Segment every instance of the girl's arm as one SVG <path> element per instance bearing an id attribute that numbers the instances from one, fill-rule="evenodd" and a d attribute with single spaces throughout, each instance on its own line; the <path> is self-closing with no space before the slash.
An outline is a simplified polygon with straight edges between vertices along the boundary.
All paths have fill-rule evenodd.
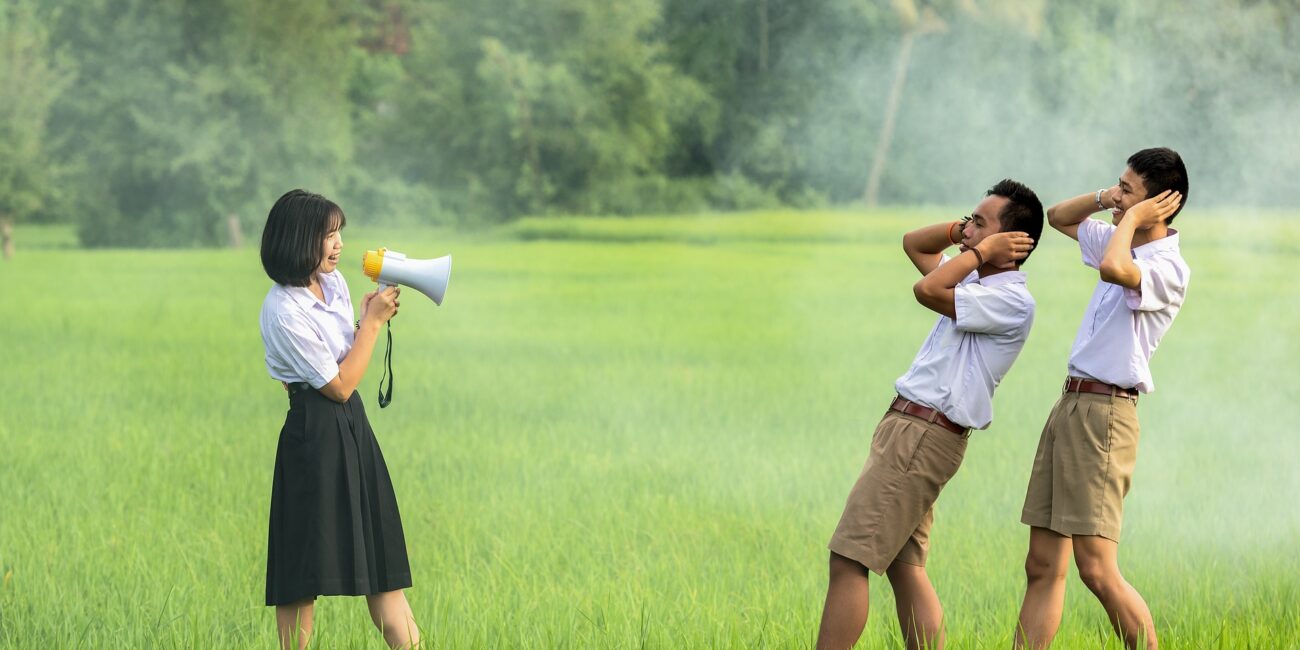
<path id="1" fill-rule="evenodd" d="M 340 403 L 346 402 L 359 385 L 368 367 L 381 326 L 394 316 L 397 312 L 400 289 L 396 287 L 389 287 L 363 302 L 363 312 L 353 345 L 339 365 L 339 374 L 318 390 L 330 399 Z"/>

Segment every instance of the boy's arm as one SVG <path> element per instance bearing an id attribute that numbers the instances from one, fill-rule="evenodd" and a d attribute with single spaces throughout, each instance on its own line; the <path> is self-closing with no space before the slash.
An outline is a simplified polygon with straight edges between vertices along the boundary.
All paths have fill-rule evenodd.
<path id="1" fill-rule="evenodd" d="M 963 253 L 934 269 L 914 285 L 914 295 L 920 304 L 942 315 L 956 319 L 955 298 L 955 287 L 983 262 L 1002 269 L 1014 269 L 1016 261 L 1024 259 L 1033 248 L 1033 239 L 1023 232 L 997 233 L 987 237 L 974 248 Z"/>
<path id="2" fill-rule="evenodd" d="M 1162 221 L 1176 211 L 1181 201 L 1181 194 L 1168 190 L 1155 197 L 1142 201 L 1128 210 L 1117 227 L 1106 248 L 1098 268 L 1103 281 L 1136 290 L 1141 284 L 1141 271 L 1133 261 L 1131 249 L 1133 236 L 1138 228 L 1150 226 Z"/>
<path id="3" fill-rule="evenodd" d="M 1050 225 L 1057 230 L 1073 239 L 1078 240 L 1078 228 L 1080 223 L 1094 213 L 1110 209 L 1115 207 L 1111 197 L 1114 187 L 1100 191 L 1084 194 L 1058 203 L 1050 207 L 1047 211 L 1047 218 Z"/>
<path id="4" fill-rule="evenodd" d="M 940 265 L 943 251 L 961 241 L 961 221 L 955 221 L 928 226 L 905 234 L 903 238 L 903 248 L 908 257 L 922 275 L 928 274 Z"/>

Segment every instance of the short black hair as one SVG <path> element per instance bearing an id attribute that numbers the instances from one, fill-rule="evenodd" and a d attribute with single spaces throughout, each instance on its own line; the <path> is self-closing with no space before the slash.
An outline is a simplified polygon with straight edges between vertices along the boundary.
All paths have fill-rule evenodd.
<path id="1" fill-rule="evenodd" d="M 1167 190 L 1179 192 L 1182 196 L 1179 208 L 1165 220 L 1165 224 L 1170 224 L 1186 205 L 1189 184 L 1187 171 L 1183 161 L 1177 152 L 1169 148 L 1160 147 L 1140 150 L 1128 158 L 1127 164 L 1142 180 L 1147 192 L 1146 198 L 1152 198 Z"/>
<path id="2" fill-rule="evenodd" d="M 998 215 L 1002 226 L 1001 232 L 1026 232 L 1037 243 L 1041 237 L 1044 219 L 1044 211 L 1041 201 L 1031 189 L 1023 184 L 1011 179 L 1003 179 L 988 190 L 986 196 L 1001 196 L 1009 200 Z M 1025 263 L 1032 251 L 1024 259 L 1017 261 L 1018 266 Z"/>
<path id="3" fill-rule="evenodd" d="M 281 196 L 270 210 L 262 235 L 260 254 L 263 266 L 268 276 L 278 284 L 300 287 L 309 286 L 312 275 L 322 262 L 324 242 L 329 233 L 346 225 L 346 217 L 339 206 L 323 196 L 300 189 L 294 189 Z"/>

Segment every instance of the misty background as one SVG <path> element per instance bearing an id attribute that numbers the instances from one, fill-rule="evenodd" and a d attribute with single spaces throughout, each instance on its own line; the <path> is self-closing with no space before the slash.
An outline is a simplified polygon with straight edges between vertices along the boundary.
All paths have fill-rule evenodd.
<path id="1" fill-rule="evenodd" d="M 368 0 L 357 2 L 306 0 L 4 0 L 0 14 L 0 223 L 73 223 L 84 246 L 223 246 L 256 234 L 276 196 L 296 186 L 323 193 L 369 224 L 483 226 L 527 215 L 665 213 L 840 205 L 968 204 L 999 178 L 1011 176 L 1032 186 L 1046 203 L 1113 183 L 1129 153 L 1148 146 L 1169 146 L 1184 154 L 1192 181 L 1188 201 L 1194 209 L 1222 207 L 1247 217 L 1253 209 L 1300 206 L 1300 3 L 1295 0 L 876 1 L 862 0 Z"/>

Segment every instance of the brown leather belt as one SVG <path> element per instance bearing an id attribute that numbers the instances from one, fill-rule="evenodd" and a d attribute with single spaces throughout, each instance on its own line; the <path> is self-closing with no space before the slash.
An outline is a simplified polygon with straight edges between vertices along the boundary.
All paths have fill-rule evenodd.
<path id="1" fill-rule="evenodd" d="M 1137 400 L 1140 394 L 1136 389 L 1119 387 L 1111 384 L 1074 377 L 1067 377 L 1064 387 L 1062 392 L 1075 392 L 1100 394 Z"/>
<path id="2" fill-rule="evenodd" d="M 891 410 L 914 416 L 924 420 L 938 425 L 958 435 L 968 435 L 970 429 L 949 420 L 941 411 L 912 402 L 900 396 L 896 396 L 889 408 Z"/>

